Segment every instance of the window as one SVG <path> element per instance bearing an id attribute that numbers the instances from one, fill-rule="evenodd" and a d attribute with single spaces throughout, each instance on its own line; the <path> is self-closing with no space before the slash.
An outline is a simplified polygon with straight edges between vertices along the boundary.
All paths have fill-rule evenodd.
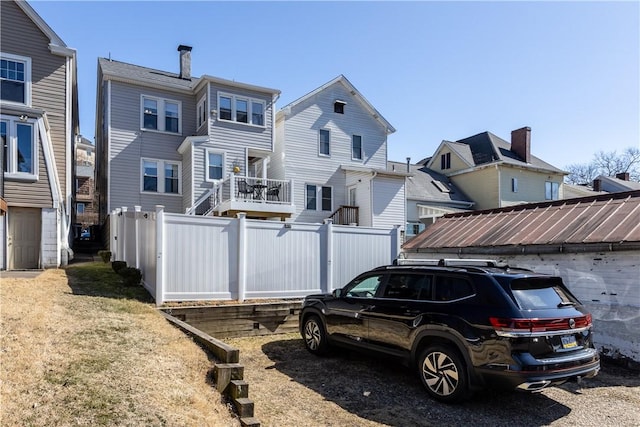
<path id="1" fill-rule="evenodd" d="M 179 105 L 176 103 L 167 101 L 165 104 L 165 131 L 169 132 L 178 133 L 179 129 L 178 127 L 179 123 Z"/>
<path id="2" fill-rule="evenodd" d="M 197 111 L 197 128 L 200 128 L 203 124 L 207 122 L 206 100 L 206 96 L 205 96 L 201 98 L 202 99 L 198 102 Z"/>
<path id="3" fill-rule="evenodd" d="M 15 55 L 2 53 L 0 56 L 0 100 L 7 101 L 27 105 L 31 105 L 31 59 Z"/>
<path id="4" fill-rule="evenodd" d="M 441 170 L 451 169 L 451 153 L 446 153 L 441 155 Z"/>
<path id="5" fill-rule="evenodd" d="M 441 276 L 436 279 L 435 298 L 436 301 L 452 301 L 468 297 L 474 295 L 474 290 L 471 284 L 463 278 L 457 277 L 449 277 Z"/>
<path id="6" fill-rule="evenodd" d="M 551 182 L 547 181 L 546 183 L 545 181 L 545 199 L 548 200 L 558 200 L 559 198 L 559 183 L 557 182 Z"/>
<path id="7" fill-rule="evenodd" d="M 11 117 L 3 118 L 0 122 L 0 136 L 3 146 L 4 172 L 10 177 L 28 179 L 37 179 L 37 156 L 34 124 L 33 120 L 22 121 L 17 118 Z"/>
<path id="8" fill-rule="evenodd" d="M 180 194 L 181 190 L 180 186 L 181 168 L 181 163 L 177 161 L 173 161 L 153 159 L 141 159 L 141 171 L 142 177 L 141 192 L 150 192 L 170 194 Z"/>
<path id="9" fill-rule="evenodd" d="M 418 300 L 430 300 L 432 296 L 432 277 L 424 274 L 391 274 L 388 282 L 385 287 L 384 298 Z"/>
<path id="10" fill-rule="evenodd" d="M 207 151 L 207 156 L 206 160 L 207 166 L 207 181 L 212 181 L 219 180 L 223 178 L 224 166 L 224 154 L 219 152 Z"/>
<path id="11" fill-rule="evenodd" d="M 76 213 L 79 214 L 84 214 L 85 212 L 85 203 L 77 203 L 76 206 Z"/>
<path id="12" fill-rule="evenodd" d="M 171 193 L 178 194 L 179 192 L 178 186 L 179 182 L 178 171 L 178 164 L 174 163 L 170 163 L 166 162 L 164 166 L 165 172 L 165 193 Z"/>
<path id="13" fill-rule="evenodd" d="M 330 131 L 325 129 L 320 129 L 319 132 L 319 153 L 320 155 L 329 156 L 330 154 Z"/>
<path id="14" fill-rule="evenodd" d="M 264 104 L 259 102 L 252 101 L 252 123 L 256 125 L 263 126 L 264 126 Z"/>
<path id="15" fill-rule="evenodd" d="M 511 181 L 511 186 L 512 192 L 517 193 L 518 191 L 518 182 L 517 178 L 512 178 Z"/>
<path id="16" fill-rule="evenodd" d="M 352 159 L 355 160 L 362 160 L 362 137 L 358 135 L 353 135 L 352 138 Z"/>
<path id="17" fill-rule="evenodd" d="M 172 133 L 181 133 L 181 102 L 159 98 L 151 97 L 143 95 L 141 103 L 142 107 L 141 118 L 141 127 L 144 129 Z"/>
<path id="18" fill-rule="evenodd" d="M 348 286 L 348 290 L 346 294 L 347 297 L 354 297 L 371 298 L 375 297 L 379 287 L 382 282 L 384 276 L 379 276 L 374 276 L 358 279 Z"/>
<path id="19" fill-rule="evenodd" d="M 407 223 L 406 231 L 406 235 L 409 236 L 413 236 L 418 234 L 424 230 L 425 228 L 425 224 L 421 222 L 417 222 L 419 223 Z"/>
<path id="20" fill-rule="evenodd" d="M 344 108 L 346 104 L 344 101 L 336 100 L 334 104 L 334 112 L 340 114 L 344 114 Z"/>
<path id="21" fill-rule="evenodd" d="M 308 184 L 306 186 L 306 209 L 313 210 L 332 211 L 332 188 L 327 186 L 319 186 Z"/>
<path id="22" fill-rule="evenodd" d="M 232 120 L 232 98 L 225 96 L 219 96 L 219 111 L 220 109 L 219 118 L 222 120 Z"/>
<path id="23" fill-rule="evenodd" d="M 266 104 L 263 100 L 237 96 L 229 94 L 218 93 L 218 119 L 264 127 L 265 125 L 265 116 Z"/>

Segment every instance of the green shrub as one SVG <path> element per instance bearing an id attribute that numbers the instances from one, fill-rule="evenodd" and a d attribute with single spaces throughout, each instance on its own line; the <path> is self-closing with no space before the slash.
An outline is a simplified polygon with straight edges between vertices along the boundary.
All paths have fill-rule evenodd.
<path id="1" fill-rule="evenodd" d="M 110 261 L 112 253 L 111 252 L 111 251 L 106 250 L 102 250 L 97 252 L 99 253 L 98 254 L 101 258 L 104 263 L 108 263 Z"/>
<path id="2" fill-rule="evenodd" d="M 132 267 L 125 267 L 120 270 L 119 273 L 123 278 L 123 282 L 125 286 L 136 286 L 140 284 L 142 278 L 142 274 L 140 270 L 136 268 Z"/>
<path id="3" fill-rule="evenodd" d="M 112 264 L 112 268 L 115 272 L 119 274 L 121 270 L 127 267 L 127 263 L 124 261 L 113 261 Z"/>

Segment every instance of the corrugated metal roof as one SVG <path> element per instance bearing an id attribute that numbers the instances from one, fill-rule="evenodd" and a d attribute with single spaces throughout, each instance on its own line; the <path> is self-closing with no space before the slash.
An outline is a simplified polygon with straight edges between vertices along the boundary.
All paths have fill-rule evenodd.
<path id="1" fill-rule="evenodd" d="M 519 247 L 535 245 L 564 245 L 602 243 L 619 244 L 633 242 L 640 243 L 640 191 L 622 192 L 582 198 L 520 205 L 499 209 L 449 214 L 439 219 L 403 246 L 404 251 L 413 252 L 432 249 L 484 248 L 497 247 Z"/>

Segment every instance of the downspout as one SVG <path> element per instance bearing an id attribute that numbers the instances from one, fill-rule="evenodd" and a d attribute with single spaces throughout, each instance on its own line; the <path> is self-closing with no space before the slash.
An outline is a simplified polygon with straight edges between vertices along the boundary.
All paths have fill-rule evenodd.
<path id="1" fill-rule="evenodd" d="M 498 183 L 498 208 L 501 208 L 502 206 L 502 200 L 501 181 L 501 175 L 499 166 L 496 162 L 495 166 L 497 171 Z"/>
<path id="2" fill-rule="evenodd" d="M 369 203 L 370 207 L 370 221 L 371 227 L 375 227 L 374 222 L 374 212 L 373 205 L 374 197 L 373 182 L 378 173 L 376 170 L 373 170 L 372 175 L 370 179 L 370 199 Z"/>
<path id="3" fill-rule="evenodd" d="M 279 98 L 280 94 L 275 94 L 272 96 L 271 117 L 271 152 L 274 152 L 275 147 L 276 127 L 276 102 Z"/>

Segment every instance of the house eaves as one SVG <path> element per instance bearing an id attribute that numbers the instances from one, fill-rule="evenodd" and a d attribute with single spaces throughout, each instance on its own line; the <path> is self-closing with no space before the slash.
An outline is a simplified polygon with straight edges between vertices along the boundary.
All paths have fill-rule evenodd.
<path id="1" fill-rule="evenodd" d="M 504 160 L 499 160 L 489 163 L 485 163 L 480 165 L 446 174 L 447 177 L 452 177 L 474 172 L 480 170 L 488 168 L 501 167 L 506 167 L 525 170 L 535 172 L 549 174 L 560 174 L 566 175 L 566 172 L 555 169 L 545 169 L 533 166 L 529 164 L 517 164 L 505 162 Z"/>
<path id="2" fill-rule="evenodd" d="M 348 91 L 371 115 L 385 130 L 388 135 L 397 131 L 354 86 L 345 76 L 341 74 L 335 78 L 314 90 L 288 104 L 280 109 L 277 114 L 277 119 L 279 119 L 285 114 L 285 110 L 289 110 L 299 104 L 305 101 L 326 89 L 336 83 L 341 83 Z"/>
<path id="3" fill-rule="evenodd" d="M 355 172 L 370 173 L 374 173 L 379 176 L 386 176 L 400 178 L 400 177 L 404 178 L 413 176 L 413 174 L 405 172 L 392 171 L 385 169 L 379 169 L 348 165 L 341 165 L 340 169 L 346 172 Z"/>
<path id="4" fill-rule="evenodd" d="M 270 88 L 249 84 L 221 78 L 208 75 L 203 75 L 195 86 L 194 91 L 196 92 L 204 85 L 208 82 L 216 84 L 234 87 L 239 89 L 271 94 L 272 95 L 278 96 L 281 94 L 281 90 Z"/>

